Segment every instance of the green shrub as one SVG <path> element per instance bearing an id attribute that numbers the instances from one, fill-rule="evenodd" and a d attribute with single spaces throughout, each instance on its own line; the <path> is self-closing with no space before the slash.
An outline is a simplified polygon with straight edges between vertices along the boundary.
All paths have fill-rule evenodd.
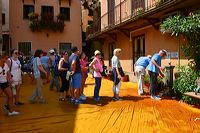
<path id="1" fill-rule="evenodd" d="M 200 72 L 197 72 L 192 69 L 193 68 L 182 66 L 181 65 L 178 69 L 179 77 L 174 81 L 173 86 L 175 93 L 179 98 L 186 102 L 190 104 L 196 104 L 194 105 L 200 104 L 200 102 L 197 100 L 191 97 L 183 95 L 186 92 L 194 92 L 196 87 L 197 87 L 196 82 L 196 80 L 199 76 Z"/>

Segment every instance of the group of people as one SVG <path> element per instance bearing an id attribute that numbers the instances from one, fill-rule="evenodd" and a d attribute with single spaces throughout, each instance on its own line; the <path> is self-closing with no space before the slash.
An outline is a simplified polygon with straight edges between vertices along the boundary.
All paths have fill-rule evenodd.
<path id="1" fill-rule="evenodd" d="M 53 89 L 55 85 L 58 92 L 60 92 L 59 101 L 65 101 L 70 99 L 71 102 L 75 104 L 81 104 L 86 100 L 86 96 L 84 94 L 84 87 L 88 74 L 89 68 L 93 70 L 92 74 L 95 80 L 94 91 L 94 95 L 93 99 L 97 102 L 101 101 L 100 93 L 102 77 L 104 75 L 103 62 L 101 52 L 98 50 L 95 51 L 93 60 L 89 63 L 88 58 L 84 52 L 80 53 L 79 52 L 78 48 L 75 46 L 71 48 L 71 55 L 69 55 L 69 51 L 63 51 L 59 56 L 54 48 L 49 50 L 49 55 L 45 52 L 39 49 L 35 51 L 32 61 L 33 75 L 35 79 L 35 88 L 33 91 L 32 95 L 29 99 L 29 103 L 33 103 L 37 102 L 42 103 L 47 103 L 47 102 L 43 94 L 43 83 L 50 83 L 50 90 L 54 90 Z M 19 51 L 15 49 L 11 51 L 12 56 L 4 55 L 0 56 L 0 96 L 4 91 L 7 96 L 5 108 L 8 110 L 8 115 L 18 115 L 19 112 L 14 111 L 14 105 L 18 106 L 25 104 L 19 101 L 20 87 L 21 82 L 22 84 L 22 77 L 21 64 L 19 60 Z M 160 97 L 156 96 L 156 84 L 158 75 L 164 76 L 162 72 L 161 61 L 162 57 L 166 56 L 167 50 L 160 50 L 160 52 L 153 55 L 153 58 L 149 55 L 146 57 L 140 57 L 135 64 L 135 72 L 138 79 L 138 95 L 142 95 L 144 92 L 144 80 L 145 70 L 148 65 L 148 70 L 150 77 L 150 94 L 152 99 L 160 100 Z M 112 64 L 111 78 L 113 82 L 113 100 L 117 101 L 122 100 L 119 95 L 122 79 L 125 75 L 122 68 L 119 58 L 121 53 L 121 49 L 117 48 L 113 50 L 113 56 L 111 60 Z M 61 87 L 60 84 L 60 80 L 61 78 Z M 63 93 L 66 92 L 66 94 Z"/>
<path id="2" fill-rule="evenodd" d="M 148 69 L 148 73 L 150 77 L 150 94 L 151 99 L 158 100 L 162 99 L 160 97 L 156 95 L 157 81 L 157 76 L 164 77 L 163 70 L 163 68 L 161 66 L 161 59 L 165 57 L 167 55 L 167 51 L 163 49 L 159 51 L 159 53 L 154 54 L 152 58 L 151 55 L 147 55 L 146 57 L 141 57 L 136 61 L 135 66 L 135 73 L 137 77 L 138 81 L 138 95 L 142 95 L 144 92 L 144 79 L 146 72 L 146 68 Z"/>

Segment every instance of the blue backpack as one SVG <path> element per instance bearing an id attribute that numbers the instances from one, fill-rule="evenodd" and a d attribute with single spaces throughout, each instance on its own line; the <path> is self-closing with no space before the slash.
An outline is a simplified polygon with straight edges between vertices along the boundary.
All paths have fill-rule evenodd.
<path id="1" fill-rule="evenodd" d="M 60 74 L 59 70 L 58 69 L 58 65 L 60 60 L 60 56 L 56 55 L 55 54 L 55 59 L 52 65 L 52 69 L 55 76 L 59 76 Z"/>

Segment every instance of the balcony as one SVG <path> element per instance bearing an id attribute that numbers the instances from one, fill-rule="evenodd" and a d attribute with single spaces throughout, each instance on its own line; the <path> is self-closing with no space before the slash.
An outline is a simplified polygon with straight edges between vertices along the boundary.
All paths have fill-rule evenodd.
<path id="1" fill-rule="evenodd" d="M 128 31 L 133 30 L 149 25 L 154 25 L 152 26 L 158 29 L 158 27 L 156 24 L 160 22 L 163 18 L 167 16 L 168 13 L 173 13 L 179 11 L 186 11 L 188 12 L 192 10 L 199 9 L 200 1 L 196 0 L 120 0 L 122 1 L 117 4 L 116 2 L 116 6 L 108 8 L 108 12 L 107 12 L 100 17 L 95 20 L 94 21 L 93 25 L 89 26 L 87 30 L 87 38 L 88 40 L 109 32 L 110 32 L 123 29 L 128 30 Z M 103 6 L 102 4 L 101 7 Z"/>

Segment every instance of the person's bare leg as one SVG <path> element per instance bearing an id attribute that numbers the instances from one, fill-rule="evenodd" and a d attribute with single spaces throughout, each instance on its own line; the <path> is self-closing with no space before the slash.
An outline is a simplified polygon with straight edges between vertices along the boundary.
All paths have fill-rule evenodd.
<path id="1" fill-rule="evenodd" d="M 20 85 L 16 85 L 16 95 L 14 96 L 15 98 L 15 103 L 18 103 L 19 101 L 19 97 L 20 89 Z"/>
<path id="2" fill-rule="evenodd" d="M 5 90 L 5 92 L 8 98 L 9 110 L 9 112 L 13 112 L 14 110 L 13 97 L 12 91 L 10 87 L 7 87 Z"/>

